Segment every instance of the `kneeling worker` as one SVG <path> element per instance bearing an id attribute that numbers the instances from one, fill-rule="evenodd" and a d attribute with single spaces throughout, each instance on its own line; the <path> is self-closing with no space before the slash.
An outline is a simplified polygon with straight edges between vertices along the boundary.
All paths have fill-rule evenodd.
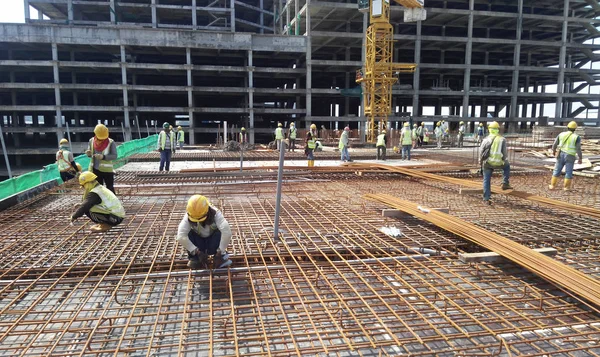
<path id="1" fill-rule="evenodd" d="M 125 211 L 121 203 L 112 191 L 97 182 L 97 176 L 93 173 L 88 171 L 83 173 L 79 177 L 79 183 L 85 190 L 82 203 L 77 210 L 71 217 L 71 222 L 75 221 L 76 219 L 85 215 L 97 224 L 90 228 L 92 232 L 104 232 L 121 223 L 125 216 Z"/>
<path id="2" fill-rule="evenodd" d="M 178 227 L 177 240 L 188 252 L 188 267 L 192 269 L 199 269 L 205 267 L 208 260 L 208 255 L 214 255 L 214 268 L 224 268 L 232 264 L 226 251 L 228 245 L 232 236 L 230 225 L 225 219 L 223 215 L 218 209 L 211 205 L 207 198 L 201 195 L 194 195 L 188 200 L 186 212 Z"/>

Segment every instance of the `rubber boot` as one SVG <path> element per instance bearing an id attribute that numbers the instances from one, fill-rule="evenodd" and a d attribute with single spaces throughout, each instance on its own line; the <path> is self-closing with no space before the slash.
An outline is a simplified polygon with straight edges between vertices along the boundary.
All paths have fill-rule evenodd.
<path id="1" fill-rule="evenodd" d="M 572 180 L 573 179 L 564 179 L 564 191 L 569 191 L 571 190 Z"/>
<path id="2" fill-rule="evenodd" d="M 558 177 L 556 177 L 552 176 L 550 185 L 548 186 L 550 190 L 553 190 L 555 187 L 558 181 Z"/>

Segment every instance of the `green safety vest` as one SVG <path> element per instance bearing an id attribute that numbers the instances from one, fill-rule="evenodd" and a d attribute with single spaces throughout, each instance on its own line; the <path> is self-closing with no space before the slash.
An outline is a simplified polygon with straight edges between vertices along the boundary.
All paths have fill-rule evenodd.
<path id="1" fill-rule="evenodd" d="M 184 132 L 183 130 L 180 130 L 177 132 L 178 142 L 184 142 Z"/>
<path id="2" fill-rule="evenodd" d="M 289 138 L 293 140 L 296 139 L 297 135 L 297 131 L 295 127 L 291 127 L 290 129 L 290 133 Z"/>
<path id="3" fill-rule="evenodd" d="M 418 127 L 416 130 L 417 134 L 417 136 L 422 136 L 423 134 L 422 127 Z"/>
<path id="4" fill-rule="evenodd" d="M 283 133 L 283 129 L 281 127 L 277 127 L 275 131 L 275 136 L 276 140 L 282 140 L 284 137 Z"/>
<path id="5" fill-rule="evenodd" d="M 166 133 L 165 131 L 161 131 L 159 134 L 159 141 L 160 143 L 159 148 L 165 150 L 166 142 Z M 175 145 L 175 144 L 173 132 L 171 132 L 173 131 L 169 132 L 170 145 L 171 147 L 167 148 L 172 151 Z"/>
<path id="6" fill-rule="evenodd" d="M 416 140 L 418 135 L 417 132 L 417 128 L 413 128 L 411 134 L 412 132 L 412 139 L 415 140 Z"/>
<path id="7" fill-rule="evenodd" d="M 311 139 L 307 141 L 307 145 L 309 149 L 313 149 L 313 151 L 316 147 L 316 141 L 313 139 Z"/>
<path id="8" fill-rule="evenodd" d="M 385 133 L 384 135 L 383 133 L 378 135 L 377 140 L 376 146 L 378 147 L 380 146 L 384 146 L 385 148 Z"/>
<path id="9" fill-rule="evenodd" d="M 345 130 L 341 135 L 339 140 L 338 147 L 340 150 L 344 148 L 345 144 L 344 143 L 347 139 L 348 134 Z"/>
<path id="10" fill-rule="evenodd" d="M 501 136 L 492 134 L 489 136 L 493 136 L 492 143 L 487 161 L 487 164 L 492 167 L 503 167 L 504 165 L 502 150 L 502 145 L 503 141 Z"/>
<path id="11" fill-rule="evenodd" d="M 99 167 L 99 172 L 106 172 L 113 173 L 114 171 L 113 165 L 112 161 L 100 160 Z M 94 165 L 94 160 L 93 155 L 95 152 L 93 145 L 94 138 L 89 139 L 89 149 L 92 153 L 92 155 L 89 166 L 89 171 L 93 171 Z M 109 143 L 105 150 L 102 151 L 102 155 L 106 156 L 110 153 L 110 149 L 114 141 L 109 138 Z"/>
<path id="12" fill-rule="evenodd" d="M 559 134 L 559 149 L 569 155 L 576 156 L 577 152 L 576 142 L 579 137 L 578 135 L 570 131 L 567 131 Z"/>
<path id="13" fill-rule="evenodd" d="M 92 207 L 89 211 L 104 214 L 111 214 L 121 218 L 125 218 L 125 211 L 121 203 L 113 192 L 101 185 L 98 185 L 90 191 L 97 194 L 101 198 L 102 202 L 99 204 Z"/>
<path id="14" fill-rule="evenodd" d="M 412 145 L 412 141 L 410 129 L 406 128 L 405 128 L 401 130 L 403 135 L 402 143 L 403 147 L 405 145 Z"/>
<path id="15" fill-rule="evenodd" d="M 59 150 L 57 154 L 57 164 L 59 171 L 60 172 L 64 172 L 73 171 L 71 164 L 68 160 L 70 152 L 67 150 L 62 149 L 64 150 Z"/>

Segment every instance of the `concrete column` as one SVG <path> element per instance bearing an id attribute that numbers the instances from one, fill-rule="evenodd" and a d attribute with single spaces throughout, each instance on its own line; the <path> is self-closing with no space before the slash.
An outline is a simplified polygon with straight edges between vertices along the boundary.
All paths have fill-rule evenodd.
<path id="1" fill-rule="evenodd" d="M 235 32 L 235 0 L 230 0 L 230 20 L 231 32 Z"/>
<path id="2" fill-rule="evenodd" d="M 463 83 L 463 87 L 462 118 L 468 121 L 468 114 L 470 86 L 471 70 L 472 48 L 473 27 L 474 15 L 473 13 L 474 9 L 474 0 L 470 0 L 469 3 L 468 31 L 465 53 L 465 69 Z"/>
<path id="3" fill-rule="evenodd" d="M 198 0 L 192 0 L 192 23 L 193 29 L 197 29 L 197 5 L 196 1 Z"/>
<path id="4" fill-rule="evenodd" d="M 366 58 L 366 34 L 368 26 L 369 20 L 369 16 L 366 12 L 363 15 L 363 29 L 362 40 L 361 63 L 365 64 Z M 361 143 L 364 143 L 366 139 L 366 121 L 363 122 L 359 122 L 359 128 L 364 130 L 361 131 L 359 130 L 360 140 Z M 361 95 L 360 100 L 360 111 L 358 114 L 359 117 L 364 118 L 365 117 L 364 104 L 364 97 L 365 96 Z M 364 91 L 364 87 L 361 83 L 361 86 Z M 364 65 L 363 68 L 364 71 Z"/>
<path id="5" fill-rule="evenodd" d="M 67 4 L 68 22 L 70 24 L 72 24 L 74 19 L 73 6 L 73 0 L 67 0 Z"/>
<path id="6" fill-rule="evenodd" d="M 312 113 L 312 51 L 311 28 L 311 20 L 310 11 L 307 11 L 306 14 L 306 118 L 309 120 L 306 120 L 306 128 L 308 129 L 310 125 Z M 310 7 L 310 0 L 306 0 L 306 5 L 308 10 Z"/>
<path id="7" fill-rule="evenodd" d="M 58 51 L 56 43 L 52 43 L 52 59 L 53 67 L 54 89 L 55 96 L 56 116 L 56 125 L 58 129 L 56 136 L 57 136 L 57 142 L 63 138 L 64 132 L 62 129 L 62 115 L 61 104 L 60 85 L 60 81 L 58 65 Z"/>
<path id="8" fill-rule="evenodd" d="M 413 107 L 411 115 L 414 117 L 420 116 L 419 106 L 420 76 L 420 67 L 421 43 L 422 25 L 422 21 L 417 21 L 416 26 L 417 31 L 416 36 L 414 57 L 414 61 L 417 65 L 416 69 L 413 76 L 413 89 L 414 91 L 412 101 L 412 107 Z"/>
<path id="9" fill-rule="evenodd" d="M 299 0 L 294 0 L 294 33 L 296 36 L 299 35 L 300 30 L 298 14 L 299 14 Z M 262 16 L 262 11 L 261 14 Z"/>
<path id="10" fill-rule="evenodd" d="M 253 73 L 254 69 L 253 62 L 253 53 L 250 49 L 248 52 L 248 98 L 249 120 L 249 124 L 248 139 L 251 144 L 255 144 L 254 119 L 254 107 L 253 109 L 254 100 L 253 93 L 254 95 L 253 78 Z"/>
<path id="11" fill-rule="evenodd" d="M 29 0 L 24 0 L 24 18 L 26 23 L 29 22 L 30 16 L 30 9 Z"/>
<path id="12" fill-rule="evenodd" d="M 110 19 L 111 23 L 115 24 L 116 22 L 116 13 L 115 0 L 110 0 L 109 9 L 110 15 Z"/>
<path id="13" fill-rule="evenodd" d="M 562 110 L 562 104 L 564 89 L 564 77 L 565 69 L 566 51 L 568 28 L 568 22 L 569 0 L 564 0 L 563 9 L 563 16 L 562 29 L 561 44 L 559 60 L 559 73 L 557 81 L 557 96 L 555 104 L 555 122 L 560 121 Z"/>
<path id="14" fill-rule="evenodd" d="M 153 28 L 157 28 L 157 15 L 156 0 L 151 0 L 151 8 L 152 26 Z"/>
<path id="15" fill-rule="evenodd" d="M 73 104 L 74 106 L 78 106 L 78 98 L 77 91 L 73 91 L 72 96 L 73 100 Z M 79 118 L 79 112 L 77 111 L 75 112 L 74 113 L 74 117 L 75 123 L 74 127 L 80 126 Z M 76 84 L 77 83 L 77 79 L 76 72 L 72 71 L 71 74 L 71 80 L 72 84 Z M 70 51 L 70 59 L 71 61 L 75 61 L 75 55 L 74 51 Z M 76 142 L 79 137 L 77 137 L 79 136 L 75 137 Z M 73 134 L 72 137 L 73 139 Z"/>
<path id="16" fill-rule="evenodd" d="M 194 113 L 193 90 L 193 80 L 192 71 L 193 65 L 191 55 L 191 49 L 186 47 L 186 54 L 187 76 L 187 84 L 188 106 L 188 111 L 189 129 L 188 138 L 190 146 L 195 144 L 194 121 Z"/>
<path id="17" fill-rule="evenodd" d="M 288 3 L 288 2 L 292 0 L 286 0 L 286 4 L 285 8 L 286 12 L 286 26 L 285 24 L 286 33 L 284 33 L 288 36 L 291 31 L 290 26 L 291 19 L 290 21 L 290 7 Z"/>
<path id="18" fill-rule="evenodd" d="M 519 79 L 520 54 L 521 46 L 521 41 L 523 26 L 523 0 L 518 0 L 518 15 L 517 20 L 516 39 L 516 43 L 514 49 L 513 64 L 514 68 L 512 77 L 511 100 L 510 111 L 508 116 L 509 120 L 511 119 L 515 120 L 518 116 L 518 105 Z"/>
<path id="19" fill-rule="evenodd" d="M 123 108 L 124 118 L 125 136 L 124 141 L 131 141 L 131 128 L 129 114 L 128 96 L 127 83 L 127 70 L 125 46 L 121 45 L 120 47 L 121 59 L 121 68 L 123 92 Z"/>
<path id="20" fill-rule="evenodd" d="M 350 108 L 350 97 L 346 96 L 344 99 L 343 115 L 348 115 Z M 346 89 L 350 89 L 350 79 L 351 75 L 350 73 L 346 71 L 345 74 L 345 87 Z M 351 55 L 350 51 L 350 47 L 346 47 L 345 52 L 345 61 L 350 61 Z M 349 21 L 346 25 L 346 32 L 350 32 L 350 24 Z"/>

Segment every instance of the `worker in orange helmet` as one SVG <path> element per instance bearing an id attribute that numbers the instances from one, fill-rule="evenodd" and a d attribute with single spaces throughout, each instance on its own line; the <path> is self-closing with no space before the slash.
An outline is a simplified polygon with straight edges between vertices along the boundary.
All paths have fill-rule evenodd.
<path id="1" fill-rule="evenodd" d="M 179 225 L 177 235 L 177 241 L 185 248 L 188 253 L 188 267 L 192 269 L 199 269 L 207 266 L 208 256 L 214 255 L 214 268 L 224 268 L 230 266 L 232 263 L 226 250 L 232 236 L 232 232 L 229 224 L 221 212 L 216 207 L 212 206 L 206 197 L 201 195 L 193 195 L 188 201 L 185 215 Z"/>
<path id="2" fill-rule="evenodd" d="M 93 172 L 97 176 L 97 180 L 100 184 L 104 184 L 111 191 L 115 194 L 114 183 L 114 172 L 113 161 L 117 159 L 117 150 L 115 142 L 109 138 L 109 130 L 104 124 L 97 124 L 94 130 L 94 137 L 89 140 L 89 146 L 85 153 L 90 159 L 89 171 Z"/>

